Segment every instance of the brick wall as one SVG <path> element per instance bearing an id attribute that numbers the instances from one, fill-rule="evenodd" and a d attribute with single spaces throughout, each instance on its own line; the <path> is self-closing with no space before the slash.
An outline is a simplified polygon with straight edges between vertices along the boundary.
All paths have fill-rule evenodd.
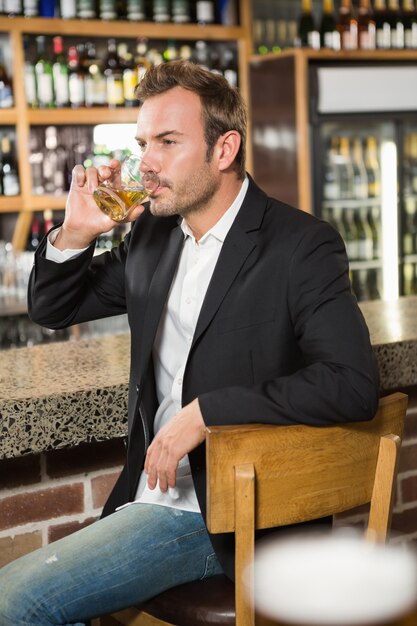
<path id="1" fill-rule="evenodd" d="M 92 522 L 99 517 L 103 505 L 121 470 L 125 453 L 123 440 L 83 445 L 73 449 L 60 450 L 34 456 L 28 456 L 10 460 L 0 461 L 0 566 L 23 554 L 54 541 Z M 392 536 L 394 541 L 417 541 L 417 390 L 406 390 L 410 397 L 410 407 L 407 415 L 404 440 L 401 452 L 395 505 L 392 523 Z M 350 514 L 337 516 L 336 525 L 354 524 L 362 526 L 366 523 L 367 511 L 365 507 Z"/>
<path id="2" fill-rule="evenodd" d="M 125 454 L 125 449 L 122 439 L 107 442 L 93 443 L 72 449 L 59 450 L 37 455 L 31 455 L 9 460 L 0 461 L 0 567 L 21 555 L 54 541 L 78 529 L 91 523 L 99 517 L 103 505 L 120 472 Z"/>
<path id="3" fill-rule="evenodd" d="M 399 465 L 396 488 L 394 507 L 391 526 L 391 542 L 410 542 L 417 543 L 417 387 L 397 389 L 409 395 L 409 400 L 402 446 L 400 452 Z M 354 512 L 336 516 L 336 525 L 354 524 L 360 526 L 365 526 L 367 518 L 368 507 L 361 507 Z"/>

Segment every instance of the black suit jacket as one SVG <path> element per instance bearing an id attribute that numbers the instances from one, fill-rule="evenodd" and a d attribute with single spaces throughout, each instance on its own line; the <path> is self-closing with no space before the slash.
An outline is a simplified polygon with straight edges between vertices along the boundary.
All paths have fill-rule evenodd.
<path id="1" fill-rule="evenodd" d="M 378 399 L 378 375 L 366 325 L 350 289 L 347 260 L 344 245 L 338 233 L 326 223 L 268 197 L 251 180 L 245 200 L 225 240 L 200 312 L 183 379 L 183 406 L 198 397 L 206 425 L 254 423 L 325 425 L 340 422 L 371 419 L 376 411 Z M 126 239 L 117 249 L 93 258 L 94 246 L 72 260 L 59 265 L 45 259 L 45 239 L 38 249 L 29 287 L 29 310 L 32 320 L 50 328 L 59 328 L 84 321 L 127 312 L 131 331 L 131 363 L 129 397 L 129 441 L 126 465 L 104 509 L 104 514 L 110 513 L 119 505 L 134 497 L 146 450 L 152 437 L 153 423 L 157 405 L 152 359 L 153 342 L 179 257 L 184 238 L 176 217 L 157 218 L 147 210 L 138 219 Z M 205 448 L 203 443 L 189 454 L 196 491 L 204 517 L 205 513 Z M 227 574 L 233 571 L 233 548 L 229 537 L 212 536 L 213 543 Z"/>

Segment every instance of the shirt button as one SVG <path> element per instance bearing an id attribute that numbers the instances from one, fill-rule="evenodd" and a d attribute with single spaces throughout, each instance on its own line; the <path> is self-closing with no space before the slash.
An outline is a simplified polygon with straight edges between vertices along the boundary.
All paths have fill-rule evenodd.
<path id="1" fill-rule="evenodd" d="M 189 304 L 192 302 L 192 298 L 191 297 L 187 297 L 185 301 L 188 305 Z"/>
<path id="2" fill-rule="evenodd" d="M 178 378 L 177 380 L 177 384 L 180 385 L 181 385 L 183 381 L 182 378 Z"/>

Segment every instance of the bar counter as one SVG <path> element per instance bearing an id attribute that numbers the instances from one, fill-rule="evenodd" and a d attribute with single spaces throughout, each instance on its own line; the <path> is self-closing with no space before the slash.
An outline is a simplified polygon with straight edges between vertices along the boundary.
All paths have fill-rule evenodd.
<path id="1" fill-rule="evenodd" d="M 0 362 L 0 460 L 84 443 L 120 437 L 126 435 L 127 395 L 129 370 L 130 337 L 126 334 L 93 339 L 55 343 L 2 351 Z M 373 301 L 360 304 L 370 330 L 371 340 L 380 368 L 381 386 L 384 391 L 401 387 L 417 386 L 417 295 L 390 302 Z"/>

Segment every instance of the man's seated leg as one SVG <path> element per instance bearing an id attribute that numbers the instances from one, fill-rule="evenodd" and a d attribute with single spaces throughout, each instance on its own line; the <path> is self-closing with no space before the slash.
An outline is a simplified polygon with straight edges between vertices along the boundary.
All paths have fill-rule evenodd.
<path id="1" fill-rule="evenodd" d="M 91 617 L 112 612 L 145 600 L 170 587 L 216 574 L 222 571 L 215 555 L 201 515 L 153 504 L 133 504 L 67 537 L 27 555 L 5 566 L 0 572 L 0 626 L 45 626 L 61 624 L 82 625 Z"/>

